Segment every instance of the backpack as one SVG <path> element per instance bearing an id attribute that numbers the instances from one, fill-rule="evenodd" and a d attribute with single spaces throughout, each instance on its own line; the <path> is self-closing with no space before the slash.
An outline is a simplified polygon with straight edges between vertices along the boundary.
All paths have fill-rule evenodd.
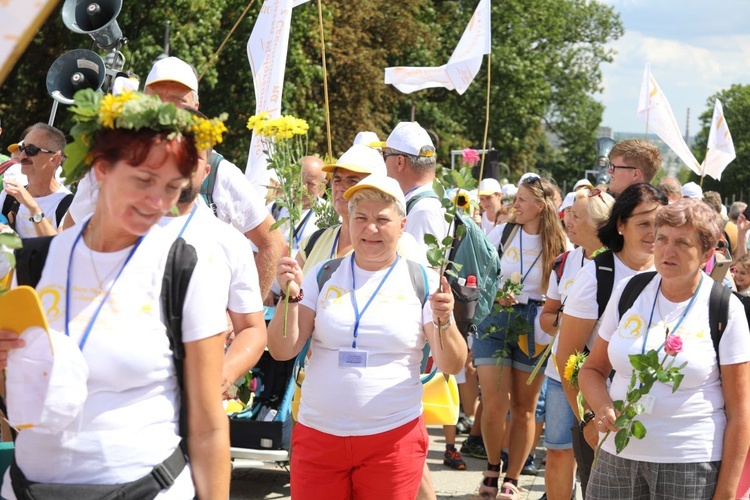
<path id="1" fill-rule="evenodd" d="M 477 326 L 488 316 L 491 311 L 497 291 L 500 272 L 500 256 L 479 226 L 469 217 L 460 213 L 456 213 L 452 235 L 454 237 L 449 254 L 449 259 L 462 267 L 455 272 L 458 276 L 445 275 L 451 287 L 455 299 L 454 316 L 460 332 L 465 335 L 476 330 Z M 419 200 L 425 198 L 438 198 L 435 192 L 431 190 L 416 194 L 407 204 L 407 215 Z M 464 279 L 471 275 L 477 278 L 477 288 L 469 287 L 459 284 L 459 278 Z M 458 230 L 462 225 L 464 230 Z M 461 234 L 460 239 L 455 236 Z"/>
<path id="2" fill-rule="evenodd" d="M 20 203 L 11 195 L 7 195 L 4 201 L 2 209 L 2 214 L 9 222 L 9 226 L 13 229 L 15 229 L 16 221 L 16 216 L 20 207 Z M 56 224 L 59 226 L 62 222 L 62 220 L 73 200 L 74 196 L 72 193 L 62 198 L 55 209 Z M 10 220 L 9 213 L 13 213 L 14 217 L 12 223 Z"/>
<path id="3" fill-rule="evenodd" d="M 610 249 L 595 256 L 593 260 L 596 267 L 597 291 L 598 318 L 602 316 L 611 296 L 612 291 L 614 287 L 614 271 L 615 265 L 614 254 Z"/>
<path id="4" fill-rule="evenodd" d="M 223 159 L 222 155 L 212 150 L 208 160 L 211 168 L 208 176 L 204 180 L 201 186 L 200 193 L 206 203 L 211 209 L 216 217 L 217 214 L 217 207 L 213 200 L 213 193 L 215 186 L 216 179 L 220 163 Z"/>
<path id="5" fill-rule="evenodd" d="M 555 272 L 556 282 L 559 286 L 564 271 L 564 267 L 567 259 L 569 255 L 570 251 L 565 251 L 557 257 L 553 263 L 552 267 L 554 272 Z"/>
<path id="6" fill-rule="evenodd" d="M 717 360 L 717 365 L 719 362 L 719 344 L 727 324 L 730 298 L 733 293 L 730 289 L 724 286 L 720 282 L 713 281 L 712 287 L 709 300 L 709 319 L 710 333 Z M 636 299 L 648 284 L 656 275 L 657 271 L 651 271 L 634 275 L 626 285 L 623 291 L 618 304 L 618 311 L 620 318 L 631 308 Z"/>
<path id="7" fill-rule="evenodd" d="M 306 258 L 309 256 L 315 245 L 318 240 L 322 235 L 328 228 L 319 228 L 310 235 L 304 248 L 304 254 Z"/>

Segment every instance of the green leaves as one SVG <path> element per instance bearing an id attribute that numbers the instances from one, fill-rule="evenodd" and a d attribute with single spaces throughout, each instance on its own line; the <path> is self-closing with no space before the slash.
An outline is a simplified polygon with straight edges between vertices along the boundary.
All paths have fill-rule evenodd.
<path id="1" fill-rule="evenodd" d="M 631 432 L 632 436 L 638 439 L 643 439 L 646 435 L 646 428 L 641 421 L 636 420 L 632 422 L 631 428 Z"/>

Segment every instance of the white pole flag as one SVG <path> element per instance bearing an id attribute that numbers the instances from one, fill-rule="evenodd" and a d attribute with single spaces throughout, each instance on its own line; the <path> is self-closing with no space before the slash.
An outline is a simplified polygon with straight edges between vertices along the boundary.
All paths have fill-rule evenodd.
<path id="1" fill-rule="evenodd" d="M 264 0 L 247 45 L 247 53 L 253 77 L 256 101 L 256 114 L 263 112 L 269 113 L 269 118 L 274 118 L 281 115 L 282 94 L 287 54 L 292 8 L 309 0 Z M 264 197 L 273 174 L 267 170 L 267 158 L 263 152 L 260 140 L 253 134 L 250 147 L 245 175 Z"/>
<path id="2" fill-rule="evenodd" d="M 404 93 L 409 93 L 427 88 L 438 87 L 443 87 L 449 90 L 455 90 L 460 94 L 464 93 L 475 77 L 481 66 L 483 55 L 491 53 L 490 19 L 491 7 L 489 0 L 480 0 L 470 21 L 447 64 L 437 67 L 394 67 L 385 69 L 385 83 L 394 85 L 397 89 Z"/>
<path id="3" fill-rule="evenodd" d="M 18 0 L 0 0 L 0 53 L 0 85 L 1 85 L 49 15 L 59 2 L 55 0 L 40 1 Z"/>
<path id="4" fill-rule="evenodd" d="M 707 153 L 703 163 L 701 166 L 703 173 L 709 175 L 717 180 L 721 180 L 721 175 L 727 165 L 733 161 L 736 157 L 733 141 L 726 121 L 723 113 L 723 109 L 720 101 L 716 98 L 712 121 L 707 144 Z"/>
<path id="5" fill-rule="evenodd" d="M 647 64 L 644 73 L 637 113 L 639 118 L 647 124 L 648 129 L 656 133 L 677 155 L 695 174 L 701 175 L 700 165 L 688 147 L 681 133 L 675 117 L 667 99 L 649 70 L 651 65 Z"/>

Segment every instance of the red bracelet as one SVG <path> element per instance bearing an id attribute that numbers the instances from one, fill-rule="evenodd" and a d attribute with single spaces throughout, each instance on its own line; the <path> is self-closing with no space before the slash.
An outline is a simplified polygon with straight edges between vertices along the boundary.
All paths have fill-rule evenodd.
<path id="1" fill-rule="evenodd" d="M 301 301 L 304 297 L 304 294 L 302 289 L 300 289 L 299 294 L 295 297 L 289 297 L 288 300 L 289 303 L 297 303 Z M 280 301 L 282 301 L 286 299 L 286 295 L 283 290 L 282 290 L 279 297 Z"/>

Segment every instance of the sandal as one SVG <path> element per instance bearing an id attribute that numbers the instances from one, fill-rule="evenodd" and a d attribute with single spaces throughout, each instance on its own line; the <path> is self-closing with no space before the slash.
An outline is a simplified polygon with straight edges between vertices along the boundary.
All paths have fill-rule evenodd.
<path id="1" fill-rule="evenodd" d="M 500 488 L 500 491 L 496 498 L 499 500 L 518 500 L 520 497 L 520 493 L 519 488 L 510 482 L 504 482 Z"/>
<path id="2" fill-rule="evenodd" d="M 478 490 L 478 494 L 481 499 L 495 500 L 497 496 L 498 492 L 498 487 L 494 487 L 485 485 L 483 479 L 480 483 Z M 500 471 L 490 471 L 486 470 L 482 472 L 483 478 L 499 478 Z"/>

